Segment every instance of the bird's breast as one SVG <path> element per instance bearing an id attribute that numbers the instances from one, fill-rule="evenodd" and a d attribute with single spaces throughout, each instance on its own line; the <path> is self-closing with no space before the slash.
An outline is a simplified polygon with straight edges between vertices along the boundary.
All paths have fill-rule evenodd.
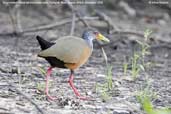
<path id="1" fill-rule="evenodd" d="M 77 63 L 66 63 L 65 66 L 70 69 L 73 70 L 78 68 L 87 62 L 88 59 L 91 55 L 92 51 L 88 46 L 86 47 L 85 47 L 81 54 L 79 59 Z"/>

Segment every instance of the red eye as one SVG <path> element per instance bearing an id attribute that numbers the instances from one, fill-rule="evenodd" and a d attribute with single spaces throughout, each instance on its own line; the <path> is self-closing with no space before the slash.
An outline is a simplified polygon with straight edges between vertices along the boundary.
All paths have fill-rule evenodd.
<path id="1" fill-rule="evenodd" d="M 95 36 L 96 35 L 100 34 L 98 32 L 94 32 Z"/>

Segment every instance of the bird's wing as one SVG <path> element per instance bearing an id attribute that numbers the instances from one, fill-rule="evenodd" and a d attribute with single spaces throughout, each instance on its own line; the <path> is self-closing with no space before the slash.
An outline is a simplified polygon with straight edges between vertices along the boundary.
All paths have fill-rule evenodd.
<path id="1" fill-rule="evenodd" d="M 79 61 L 83 58 L 88 58 L 90 56 L 91 48 L 90 49 L 88 45 L 83 39 L 79 38 L 70 36 L 66 37 L 64 37 L 57 40 L 55 45 L 54 45 L 47 49 L 39 53 L 39 56 L 44 57 L 55 57 L 60 60 L 65 62 L 66 63 L 76 63 L 81 62 Z M 84 53 L 88 52 L 87 53 L 87 54 Z"/>

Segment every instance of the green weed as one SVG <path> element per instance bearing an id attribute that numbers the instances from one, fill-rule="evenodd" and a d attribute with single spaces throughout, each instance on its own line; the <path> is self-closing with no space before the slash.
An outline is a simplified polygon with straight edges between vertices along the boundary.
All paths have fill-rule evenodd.
<path id="1" fill-rule="evenodd" d="M 45 88 L 45 83 L 37 83 L 36 85 L 36 89 L 41 92 L 43 92 Z"/>
<path id="2" fill-rule="evenodd" d="M 148 68 L 147 67 L 150 63 L 151 62 L 145 63 L 145 56 L 146 56 L 150 54 L 149 49 L 150 47 L 147 43 L 148 40 L 150 35 L 151 35 L 152 31 L 148 29 L 146 29 L 144 33 L 144 40 L 142 41 L 138 41 L 137 39 L 137 43 L 138 43 L 141 50 L 139 51 L 134 52 L 133 57 L 131 59 L 131 65 L 132 69 L 131 70 L 131 74 L 134 81 L 138 76 L 141 71 L 142 71 L 146 72 L 144 71 Z M 127 68 L 124 68 L 124 74 L 127 72 L 126 69 Z M 124 65 L 124 67 L 127 67 L 125 65 Z"/>
<path id="3" fill-rule="evenodd" d="M 45 82 L 41 82 L 43 83 L 37 83 L 36 85 L 36 89 L 40 92 L 44 92 L 46 84 L 45 86 Z M 46 75 L 46 72 L 43 68 L 39 67 L 38 68 L 40 73 L 44 76 Z M 47 86 L 51 87 L 52 86 L 52 82 L 50 81 L 49 80 L 49 85 Z"/>
<path id="4" fill-rule="evenodd" d="M 113 89 L 113 85 L 112 74 L 112 66 L 107 66 L 106 74 L 105 78 L 105 82 L 103 84 L 97 83 L 96 86 L 96 92 L 99 92 L 103 101 L 107 101 L 107 100 L 111 99 L 110 91 Z"/>
<path id="5" fill-rule="evenodd" d="M 139 54 L 135 53 L 134 52 L 133 58 L 131 60 L 132 64 L 131 62 L 132 68 L 131 72 L 133 79 L 136 79 L 140 71 L 140 68 L 138 62 L 140 58 Z"/>
<path id="6" fill-rule="evenodd" d="M 37 67 L 39 71 L 42 75 L 46 75 L 46 71 L 42 68 L 41 67 Z"/>
<path id="7" fill-rule="evenodd" d="M 107 87 L 108 91 L 112 90 L 113 86 L 112 73 L 112 66 L 106 66 L 108 67 L 107 70 L 107 74 L 106 79 Z"/>
<path id="8" fill-rule="evenodd" d="M 152 105 L 152 100 L 156 98 L 157 94 L 156 96 L 156 93 L 155 93 L 149 88 L 149 86 L 150 88 L 149 83 L 145 89 L 140 91 L 137 95 L 136 97 L 139 103 L 140 103 L 142 108 L 146 114 L 171 114 L 171 109 L 167 108 L 158 109 L 154 108 L 153 103 Z"/>
<path id="9" fill-rule="evenodd" d="M 100 93 L 102 100 L 105 101 L 109 100 L 111 97 L 110 92 L 113 88 L 112 72 L 112 66 L 108 64 L 108 59 L 106 54 L 103 48 L 102 49 L 101 47 L 102 51 L 106 65 L 106 74 L 104 83 L 100 84 L 102 83 L 96 83 L 96 87 L 94 88 L 96 88 L 96 92 L 99 93 Z"/>
<path id="10" fill-rule="evenodd" d="M 126 76 L 128 68 L 128 63 L 124 63 L 123 66 L 124 76 Z"/>

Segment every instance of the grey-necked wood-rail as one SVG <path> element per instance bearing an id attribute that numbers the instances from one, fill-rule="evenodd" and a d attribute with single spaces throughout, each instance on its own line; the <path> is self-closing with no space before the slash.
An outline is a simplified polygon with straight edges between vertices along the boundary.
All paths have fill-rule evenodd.
<path id="1" fill-rule="evenodd" d="M 69 81 L 68 82 L 77 97 L 84 100 L 87 97 L 82 97 L 75 87 L 74 86 L 73 82 L 74 74 L 74 70 L 78 68 L 86 62 L 90 56 L 93 50 L 93 41 L 94 39 L 101 40 L 108 42 L 110 41 L 106 38 L 100 33 L 96 31 L 90 30 L 85 30 L 82 35 L 82 38 L 77 37 L 73 36 L 65 36 L 60 38 L 54 43 L 49 42 L 45 40 L 39 36 L 37 36 L 37 39 L 40 45 L 42 50 L 38 55 L 39 57 L 43 57 L 44 58 L 49 62 L 51 66 L 48 68 L 46 76 L 46 88 L 45 93 L 50 100 L 51 100 L 55 99 L 53 97 L 49 95 L 48 88 L 48 83 L 51 72 L 54 67 L 61 68 L 65 68 L 70 69 L 71 73 L 69 77 Z"/>

